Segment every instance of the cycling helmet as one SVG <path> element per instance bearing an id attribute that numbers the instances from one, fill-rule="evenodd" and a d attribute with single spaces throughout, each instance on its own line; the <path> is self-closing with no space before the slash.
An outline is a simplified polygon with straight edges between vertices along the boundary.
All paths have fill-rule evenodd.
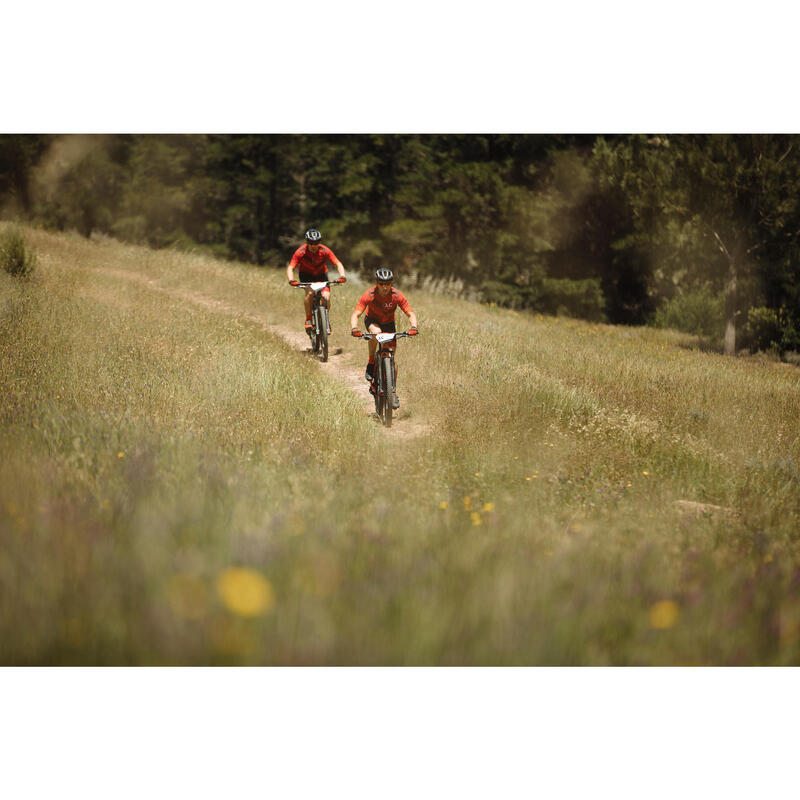
<path id="1" fill-rule="evenodd" d="M 380 283 L 388 283 L 393 281 L 393 274 L 390 268 L 382 267 L 377 269 L 375 276 L 376 280 Z"/>
<path id="2" fill-rule="evenodd" d="M 305 234 L 305 239 L 307 243 L 314 244 L 320 244 L 322 237 L 320 231 L 314 228 L 308 229 Z"/>

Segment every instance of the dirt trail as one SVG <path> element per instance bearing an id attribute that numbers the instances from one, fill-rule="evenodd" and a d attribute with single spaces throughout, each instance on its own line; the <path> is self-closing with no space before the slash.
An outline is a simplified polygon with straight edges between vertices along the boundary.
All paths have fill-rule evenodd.
<path id="1" fill-rule="evenodd" d="M 361 347 L 347 351 L 331 342 L 329 361 L 324 363 L 311 353 L 308 336 L 301 330 L 270 322 L 264 315 L 244 311 L 229 303 L 192 290 L 164 287 L 155 279 L 133 272 L 110 268 L 100 268 L 95 271 L 143 284 L 153 290 L 223 314 L 245 320 L 267 332 L 278 335 L 293 349 L 304 351 L 317 362 L 320 369 L 346 385 L 363 403 L 364 412 L 379 422 L 374 412 L 374 403 L 363 375 L 364 365 L 364 353 Z M 392 439 L 405 440 L 429 434 L 432 426 L 424 422 L 410 419 L 410 413 L 402 407 L 395 412 L 392 428 L 381 428 Z"/>

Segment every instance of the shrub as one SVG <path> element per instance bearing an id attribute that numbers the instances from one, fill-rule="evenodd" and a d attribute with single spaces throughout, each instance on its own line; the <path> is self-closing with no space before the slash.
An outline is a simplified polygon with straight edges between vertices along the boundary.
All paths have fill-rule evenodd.
<path id="1" fill-rule="evenodd" d="M 495 280 L 490 280 L 484 282 L 481 286 L 481 297 L 484 302 L 491 303 L 504 307 L 511 308 L 523 308 L 530 305 L 530 297 L 526 287 L 520 287 L 512 283 L 507 283 Z"/>
<path id="2" fill-rule="evenodd" d="M 27 248 L 22 234 L 15 227 L 5 232 L 0 240 L 0 263 L 5 271 L 15 277 L 27 277 L 33 272 L 37 265 L 37 260 L 35 254 Z"/>
<path id="3" fill-rule="evenodd" d="M 599 280 L 594 278 L 581 280 L 567 279 L 545 278 L 542 283 L 540 300 L 538 304 L 541 310 L 545 313 L 564 315 L 592 321 L 603 321 L 605 317 L 605 300 Z"/>
<path id="4" fill-rule="evenodd" d="M 491 302 L 504 307 L 530 309 L 547 314 L 579 318 L 591 321 L 605 321 L 605 301 L 599 279 L 585 279 L 581 280 L 548 278 L 536 274 L 527 285 L 521 286 L 513 283 L 494 280 L 485 281 L 481 286 L 481 297 L 486 302 Z"/>
<path id="5" fill-rule="evenodd" d="M 779 354 L 800 348 L 800 334 L 794 321 L 786 308 L 775 309 L 766 307 L 754 307 L 749 310 L 746 331 L 746 335 L 753 349 L 775 352 Z"/>
<path id="6" fill-rule="evenodd" d="M 713 292 L 708 285 L 676 295 L 668 300 L 656 310 L 652 323 L 657 328 L 669 328 L 714 339 L 721 337 L 724 327 L 724 298 L 722 294 Z"/>
<path id="7" fill-rule="evenodd" d="M 756 307 L 749 310 L 746 334 L 753 350 L 769 350 L 771 345 L 781 340 L 781 326 L 777 310 L 764 307 Z"/>

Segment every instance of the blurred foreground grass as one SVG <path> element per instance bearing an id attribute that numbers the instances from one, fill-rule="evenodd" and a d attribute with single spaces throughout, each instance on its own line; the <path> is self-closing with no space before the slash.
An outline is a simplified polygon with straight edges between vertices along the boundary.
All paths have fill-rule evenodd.
<path id="1" fill-rule="evenodd" d="M 731 359 L 691 350 L 692 338 L 664 331 L 621 328 L 527 315 L 408 291 L 424 335 L 398 346 L 403 416 L 428 432 L 408 439 L 387 437 L 349 390 L 251 317 L 296 326 L 301 321 L 299 292 L 288 289 L 282 273 L 182 254 L 25 230 L 41 266 L 28 282 L 0 276 L 0 663 L 15 664 L 790 664 L 800 663 L 800 371 L 773 364 Z M 334 292 L 334 343 L 363 359 L 365 346 L 345 335 L 349 313 L 363 287 L 350 282 Z M 688 514 L 675 503 L 681 499 L 723 506 L 730 512 Z M 158 291 L 158 286 L 221 301 L 225 306 L 206 306 Z"/>

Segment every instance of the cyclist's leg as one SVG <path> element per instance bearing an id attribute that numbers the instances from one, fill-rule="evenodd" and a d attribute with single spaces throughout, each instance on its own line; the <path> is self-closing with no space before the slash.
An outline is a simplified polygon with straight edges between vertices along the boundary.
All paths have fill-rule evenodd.
<path id="1" fill-rule="evenodd" d="M 366 379 L 371 381 L 374 373 L 375 355 L 377 348 L 377 342 L 374 340 L 368 340 L 368 362 L 365 375 Z M 383 328 L 372 319 L 368 317 L 365 320 L 365 326 L 368 332 L 373 333 L 381 333 Z"/>
<path id="2" fill-rule="evenodd" d="M 313 292 L 309 287 L 305 287 L 304 305 L 306 325 L 306 329 L 309 330 L 311 326 L 310 323 L 313 312 Z M 306 283 L 314 280 L 314 276 L 304 271 L 300 271 L 298 276 L 301 283 Z"/>

